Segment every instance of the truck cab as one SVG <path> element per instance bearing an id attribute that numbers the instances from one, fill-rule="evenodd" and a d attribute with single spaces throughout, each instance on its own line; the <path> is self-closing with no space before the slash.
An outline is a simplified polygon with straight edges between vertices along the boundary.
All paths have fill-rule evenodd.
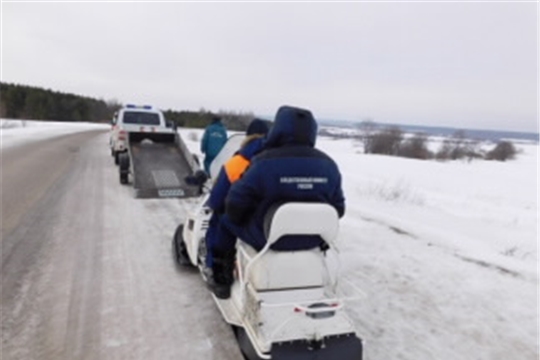
<path id="1" fill-rule="evenodd" d="M 111 150 L 111 154 L 114 158 L 116 165 L 119 161 L 119 154 L 126 152 L 128 149 L 128 133 L 140 133 L 142 137 L 146 133 L 154 134 L 157 133 L 175 133 L 175 129 L 168 125 L 163 113 L 159 110 L 147 105 L 141 106 L 131 105 L 127 105 L 114 114 L 111 124 L 110 138 L 109 142 Z"/>

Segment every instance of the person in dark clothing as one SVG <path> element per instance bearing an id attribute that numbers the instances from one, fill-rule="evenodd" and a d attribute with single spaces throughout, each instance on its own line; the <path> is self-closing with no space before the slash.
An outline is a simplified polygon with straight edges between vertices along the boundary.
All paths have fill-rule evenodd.
<path id="1" fill-rule="evenodd" d="M 213 117 L 212 123 L 205 129 L 201 143 L 201 152 L 205 155 L 204 162 L 204 168 L 207 174 L 210 174 L 210 165 L 214 159 L 222 149 L 224 145 L 227 141 L 227 130 L 221 121 L 221 118 L 217 117 Z"/>
<path id="2" fill-rule="evenodd" d="M 289 106 L 283 106 L 278 109 L 273 127 L 268 134 L 261 152 L 252 159 L 251 165 L 241 178 L 231 186 L 226 199 L 224 215 L 217 230 L 217 241 L 214 245 L 214 259 L 213 270 L 216 284 L 212 289 L 217 297 L 224 298 L 230 297 L 230 287 L 234 280 L 232 272 L 234 263 L 236 239 L 239 238 L 257 250 L 262 249 L 266 242 L 263 227 L 264 217 L 272 206 L 287 202 L 323 202 L 333 206 L 341 218 L 345 213 L 345 201 L 341 185 L 341 175 L 337 164 L 325 153 L 315 148 L 317 125 L 312 113 L 308 110 Z M 288 239 L 282 239 L 271 246 L 273 250 L 281 251 L 309 249 L 326 246 L 319 236 L 303 235 Z"/>
<path id="3" fill-rule="evenodd" d="M 249 166 L 252 158 L 256 154 L 262 149 L 264 138 L 268 131 L 268 125 L 262 120 L 255 118 L 250 123 L 246 131 L 246 136 L 241 145 L 239 150 L 223 165 L 216 179 L 206 205 L 213 211 L 206 234 L 207 253 L 206 260 L 206 264 L 208 268 L 212 268 L 213 258 L 212 256 L 214 244 L 216 243 L 217 230 L 221 217 L 225 211 L 225 199 L 232 184 L 238 180 Z"/>

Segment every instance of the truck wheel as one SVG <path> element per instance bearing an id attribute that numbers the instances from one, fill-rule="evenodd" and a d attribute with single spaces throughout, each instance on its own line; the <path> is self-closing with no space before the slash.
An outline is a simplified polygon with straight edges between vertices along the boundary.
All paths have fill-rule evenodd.
<path id="1" fill-rule="evenodd" d="M 128 177 L 130 165 L 130 161 L 128 153 L 124 152 L 122 153 L 117 153 L 118 163 L 119 167 L 120 181 L 121 184 L 127 184 L 128 182 Z"/>
<path id="2" fill-rule="evenodd" d="M 176 261 L 179 265 L 187 267 L 191 267 L 193 266 L 189 258 L 184 240 L 183 239 L 183 235 L 184 224 L 180 224 L 177 228 L 173 237 L 172 245 L 173 249 L 173 254 Z"/>

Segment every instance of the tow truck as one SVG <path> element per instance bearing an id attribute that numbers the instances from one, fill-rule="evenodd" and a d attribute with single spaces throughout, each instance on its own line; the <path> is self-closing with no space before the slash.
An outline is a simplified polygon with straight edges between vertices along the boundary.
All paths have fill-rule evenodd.
<path id="1" fill-rule="evenodd" d="M 196 196 L 200 193 L 198 187 L 188 184 L 185 179 L 199 170 L 199 165 L 195 156 L 190 152 L 173 124 L 168 122 L 161 111 L 148 105 L 141 106 L 131 105 L 126 105 L 115 114 L 111 122 L 111 130 L 109 144 L 114 161 L 119 169 L 119 179 L 121 184 L 129 184 L 131 176 L 136 198 L 185 197 Z"/>

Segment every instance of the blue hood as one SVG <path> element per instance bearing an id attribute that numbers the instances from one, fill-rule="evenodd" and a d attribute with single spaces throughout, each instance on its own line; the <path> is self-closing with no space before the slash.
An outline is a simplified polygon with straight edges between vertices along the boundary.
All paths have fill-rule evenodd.
<path id="1" fill-rule="evenodd" d="M 304 145 L 314 147 L 317 133 L 317 124 L 312 114 L 309 110 L 288 106 L 283 106 L 278 109 L 273 126 L 268 134 L 265 144 L 265 148 L 270 148 L 279 147 L 285 145 Z"/>

